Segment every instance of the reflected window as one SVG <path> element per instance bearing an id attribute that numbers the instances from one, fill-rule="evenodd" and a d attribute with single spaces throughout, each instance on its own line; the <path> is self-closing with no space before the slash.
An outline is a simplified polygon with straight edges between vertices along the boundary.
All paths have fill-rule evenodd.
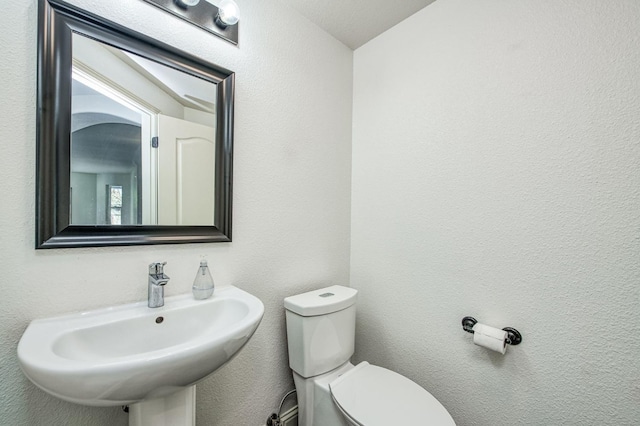
<path id="1" fill-rule="evenodd" d="M 108 203 L 107 210 L 109 214 L 107 218 L 107 222 L 112 225 L 121 225 L 122 223 L 123 192 L 122 186 L 115 186 L 107 185 L 107 197 Z"/>

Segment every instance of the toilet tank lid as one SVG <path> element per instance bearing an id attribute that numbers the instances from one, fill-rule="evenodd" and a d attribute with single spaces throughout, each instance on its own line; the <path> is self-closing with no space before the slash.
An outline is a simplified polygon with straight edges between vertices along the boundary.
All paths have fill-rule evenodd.
<path id="1" fill-rule="evenodd" d="M 332 286 L 285 298 L 284 301 L 285 308 L 290 311 L 302 316 L 317 316 L 339 311 L 347 308 L 355 303 L 357 292 L 355 289 L 337 285 Z"/>

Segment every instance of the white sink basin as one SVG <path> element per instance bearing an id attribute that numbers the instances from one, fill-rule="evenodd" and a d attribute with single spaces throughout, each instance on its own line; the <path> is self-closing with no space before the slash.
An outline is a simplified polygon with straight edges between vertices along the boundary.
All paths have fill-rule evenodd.
<path id="1" fill-rule="evenodd" d="M 130 404 L 147 399 L 163 397 L 198 382 L 230 360 L 252 336 L 262 319 L 264 307 L 259 299 L 235 287 L 229 286 L 217 290 L 211 298 L 206 300 L 194 300 L 191 294 L 166 298 L 164 307 L 149 309 L 146 301 L 57 317 L 32 321 L 24 333 L 18 346 L 18 355 L 21 367 L 27 377 L 40 388 L 57 397 L 75 403 L 93 406 L 113 406 Z"/>

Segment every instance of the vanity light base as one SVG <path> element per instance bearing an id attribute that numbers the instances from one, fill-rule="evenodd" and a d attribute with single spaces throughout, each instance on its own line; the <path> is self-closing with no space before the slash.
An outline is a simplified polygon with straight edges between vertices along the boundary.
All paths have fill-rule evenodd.
<path id="1" fill-rule="evenodd" d="M 192 385 L 165 397 L 142 401 L 134 404 L 131 404 L 129 408 L 129 426 L 146 426 L 173 425 L 196 426 L 196 386 Z"/>
<path id="2" fill-rule="evenodd" d="M 216 23 L 219 8 L 208 1 L 201 1 L 196 5 L 192 7 L 182 7 L 177 4 L 175 0 L 144 0 L 147 2 L 210 33 L 215 35 L 235 45 L 238 45 L 238 30 L 239 24 L 225 26 L 221 26 Z"/>

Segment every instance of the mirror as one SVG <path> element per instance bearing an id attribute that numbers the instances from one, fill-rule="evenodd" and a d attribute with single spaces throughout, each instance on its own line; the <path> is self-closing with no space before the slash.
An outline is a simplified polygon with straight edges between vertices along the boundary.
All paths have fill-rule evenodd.
<path id="1" fill-rule="evenodd" d="M 37 248 L 231 241 L 231 214 L 234 74 L 228 71 L 58 0 L 39 0 L 37 171 Z"/>
<path id="2" fill-rule="evenodd" d="M 75 225 L 190 225 L 213 226 L 215 178 L 214 164 L 216 84 L 78 34 L 73 33 L 72 40 L 71 165 L 71 203 L 70 224 Z"/>

